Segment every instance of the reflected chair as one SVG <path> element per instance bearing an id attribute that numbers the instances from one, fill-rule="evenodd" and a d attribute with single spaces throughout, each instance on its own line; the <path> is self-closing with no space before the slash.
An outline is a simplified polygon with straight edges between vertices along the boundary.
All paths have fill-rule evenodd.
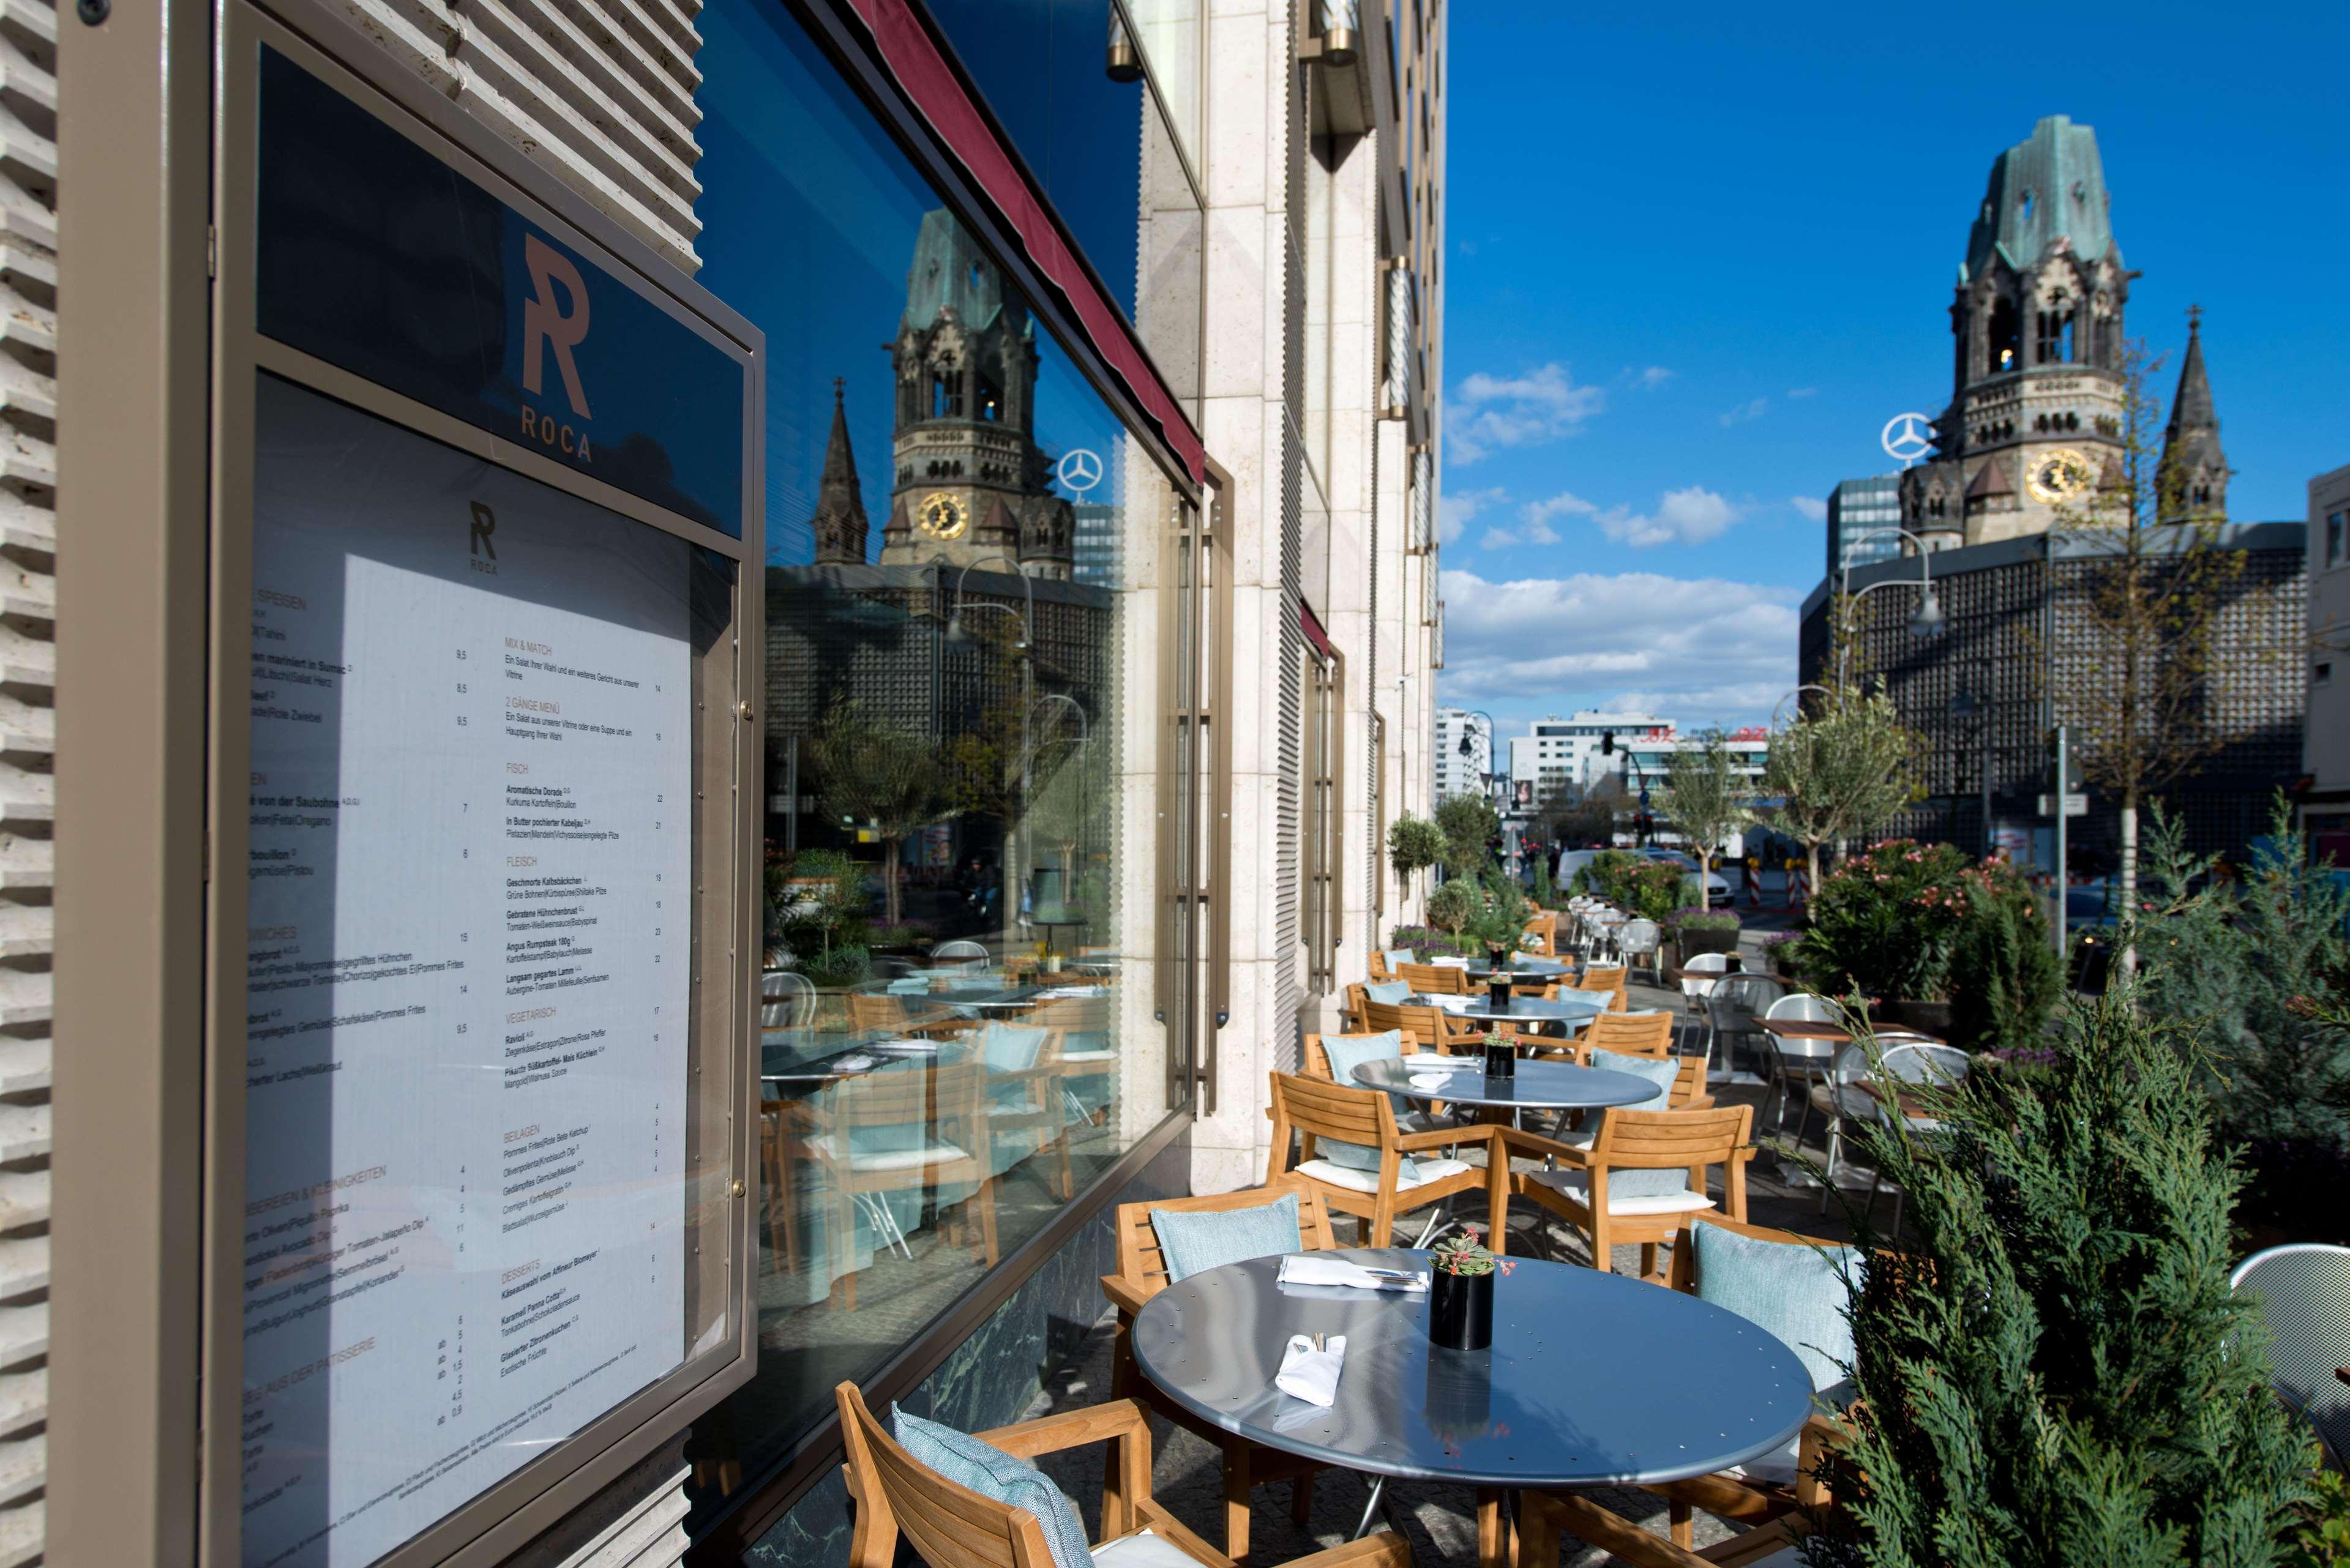
<path id="1" fill-rule="evenodd" d="M 955 1483 L 912 1458 L 871 1412 L 855 1385 L 844 1382 L 835 1389 L 846 1455 L 843 1475 L 856 1511 L 849 1568 L 892 1568 L 902 1538 L 930 1568 L 1055 1568 L 1043 1529 L 1034 1514 Z M 1100 1543 L 1091 1548 L 1093 1568 L 1168 1568 L 1185 1560 L 1206 1568 L 1235 1568 L 1232 1559 L 1218 1552 L 1151 1498 L 1152 1438 L 1145 1408 L 1135 1400 L 1120 1399 L 973 1435 L 1005 1454 L 1024 1460 L 1105 1442 L 1114 1445 L 1101 1509 Z M 1296 1568 L 1410 1568 L 1410 1551 L 1400 1536 L 1386 1531 L 1295 1560 Z"/>
<path id="2" fill-rule="evenodd" d="M 994 1177 L 990 1170 L 986 1069 L 976 1062 L 940 1063 L 883 1069 L 842 1081 L 828 1090 L 816 1116 L 822 1130 L 806 1138 L 803 1147 L 822 1168 L 832 1201 L 829 1227 L 833 1275 L 847 1311 L 857 1310 L 857 1272 L 849 1267 L 855 1214 L 864 1212 L 885 1245 L 904 1241 L 886 1202 L 893 1193 L 969 1187 L 972 1193 L 955 1204 L 978 1209 L 981 1261 L 988 1268 L 998 1261 Z"/>
<path id="3" fill-rule="evenodd" d="M 1250 1498 L 1253 1486 L 1284 1479 L 1293 1480 L 1292 1519 L 1303 1525 L 1310 1514 L 1312 1477 L 1322 1467 L 1294 1455 L 1252 1444 L 1189 1413 L 1158 1390 L 1134 1366 L 1130 1339 L 1132 1323 L 1144 1305 L 1172 1282 L 1150 1214 L 1154 1209 L 1182 1213 L 1232 1213 L 1268 1206 L 1289 1195 L 1297 1196 L 1299 1232 L 1305 1251 L 1334 1251 L 1338 1245 L 1321 1199 L 1311 1183 L 1294 1175 L 1259 1188 L 1224 1194 L 1125 1203 L 1116 1208 L 1117 1272 L 1101 1277 L 1102 1290 L 1118 1314 L 1112 1363 L 1112 1394 L 1118 1398 L 1139 1398 L 1154 1412 L 1215 1444 L 1223 1455 L 1226 1552 L 1237 1560 L 1248 1555 Z"/>
<path id="4" fill-rule="evenodd" d="M 814 1023 L 820 998 L 814 985 L 804 975 L 790 971 L 769 971 L 762 976 L 761 1028 L 805 1028 Z"/>
<path id="5" fill-rule="evenodd" d="M 800 1141 L 806 1127 L 807 1106 L 804 1100 L 768 1099 L 763 1095 L 758 1106 L 762 1200 L 764 1206 L 770 1254 L 784 1273 L 797 1273 L 800 1256 L 798 1195 L 792 1179 L 796 1161 L 804 1158 Z"/>
<path id="6" fill-rule="evenodd" d="M 1271 1074 L 1273 1129 L 1267 1186 L 1290 1174 L 1309 1182 L 1327 1210 L 1357 1217 L 1364 1246 L 1391 1246 L 1396 1217 L 1481 1189 L 1487 1194 L 1494 1250 L 1503 1246 L 1510 1177 L 1496 1126 L 1475 1129 L 1454 1127 L 1407 1134 L 1399 1128 L 1389 1096 L 1377 1090 L 1350 1088 L 1301 1075 Z M 1489 1165 L 1485 1170 L 1435 1154 L 1439 1148 L 1482 1139 L 1489 1147 Z M 1318 1146 L 1325 1142 L 1351 1146 L 1377 1160 L 1376 1169 L 1341 1164 Z M 1408 1157 L 1417 1168 L 1408 1179 L 1401 1168 Z M 1292 1164 L 1293 1134 L 1299 1135 L 1295 1164 Z"/>
<path id="7" fill-rule="evenodd" d="M 1746 1219 L 1745 1167 L 1751 1156 L 1752 1107 L 1742 1105 L 1686 1110 L 1644 1111 L 1617 1107 L 1608 1110 L 1588 1148 L 1516 1128 L 1497 1129 L 1512 1154 L 1552 1163 L 1513 1178 L 1514 1189 L 1586 1234 L 1595 1269 L 1611 1271 L 1613 1245 L 1638 1243 L 1641 1248 L 1641 1277 L 1660 1283 L 1656 1248 L 1674 1242 L 1695 1215 L 1718 1207 L 1707 1194 L 1706 1171 L 1711 1165 L 1723 1167 L 1722 1210 L 1734 1220 Z M 1686 1179 L 1675 1185 L 1645 1172 L 1682 1172 Z"/>
<path id="8" fill-rule="evenodd" d="M 1024 1023 L 1055 1030 L 1059 1037 L 1050 1062 L 1061 1072 L 1060 1094 L 1070 1115 L 1081 1124 L 1100 1125 L 1116 1096 L 1118 1054 L 1112 1033 L 1110 995 L 1096 997 L 1065 997 L 1042 1003 L 1022 1020 Z"/>
<path id="9" fill-rule="evenodd" d="M 1461 995 L 1470 993 L 1469 979 L 1464 967 L 1407 962 L 1399 966 L 1398 977 L 1409 982 L 1416 994 Z"/>
<path id="10" fill-rule="evenodd" d="M 989 955 L 983 944 L 969 940 L 956 940 L 937 945 L 931 953 L 931 966 L 933 971 L 968 973 L 983 971 L 989 961 Z"/>
<path id="11" fill-rule="evenodd" d="M 1038 1010 L 1015 1023 L 990 1024 L 976 1032 L 977 1062 L 985 1073 L 987 1134 L 985 1162 L 991 1176 L 1003 1177 L 1030 1159 L 1049 1154 L 1055 1158 L 1045 1172 L 1046 1190 L 1058 1201 L 1068 1202 L 1076 1194 L 1069 1152 L 1062 1029 L 1037 1026 Z"/>

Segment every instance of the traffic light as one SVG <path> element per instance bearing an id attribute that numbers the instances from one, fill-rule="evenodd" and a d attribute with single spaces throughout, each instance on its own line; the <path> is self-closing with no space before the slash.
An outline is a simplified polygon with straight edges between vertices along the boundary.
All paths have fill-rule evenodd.
<path id="1" fill-rule="evenodd" d="M 1606 756 L 1612 755 L 1615 751 L 1615 740 L 1612 731 L 1603 731 L 1600 740 L 1599 751 L 1601 755 Z"/>

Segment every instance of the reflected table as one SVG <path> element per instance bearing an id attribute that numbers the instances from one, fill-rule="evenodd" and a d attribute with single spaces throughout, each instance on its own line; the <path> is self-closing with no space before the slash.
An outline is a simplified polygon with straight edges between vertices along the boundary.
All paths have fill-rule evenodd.
<path id="1" fill-rule="evenodd" d="M 1625 1276 L 1523 1258 L 1495 1285 L 1492 1345 L 1476 1353 L 1437 1348 L 1428 1341 L 1428 1294 L 1279 1285 L 1277 1256 L 1200 1272 L 1165 1289 L 1136 1314 L 1130 1343 L 1140 1373 L 1192 1415 L 1253 1442 L 1372 1476 L 1440 1481 L 1479 1489 L 1479 1560 L 1483 1568 L 1507 1568 L 1509 1492 L 1657 1483 L 1711 1473 L 1782 1449 L 1795 1438 L 1812 1407 L 1811 1378 L 1793 1350 L 1760 1327 L 1720 1307 Z M 1318 1333 L 1347 1339 L 1335 1405 L 1326 1409 L 1284 1395 L 1272 1386 L 1291 1334 Z M 1426 1270 L 1430 1254 L 1400 1249 L 1360 1249 L 1337 1254 L 1373 1266 Z"/>

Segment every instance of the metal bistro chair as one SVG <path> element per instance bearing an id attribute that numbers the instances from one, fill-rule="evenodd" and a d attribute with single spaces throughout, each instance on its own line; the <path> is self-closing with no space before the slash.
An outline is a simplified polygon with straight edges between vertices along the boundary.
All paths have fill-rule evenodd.
<path id="1" fill-rule="evenodd" d="M 931 969 L 938 971 L 971 973 L 983 971 L 989 961 L 989 954 L 983 944 L 970 940 L 957 940 L 940 944 L 931 952 Z"/>
<path id="2" fill-rule="evenodd" d="M 762 975 L 762 1028 L 805 1028 L 814 1022 L 820 999 L 816 989 L 804 975 L 789 971 L 770 971 Z"/>
<path id="3" fill-rule="evenodd" d="M 2230 1290 L 2253 1293 L 2270 1334 L 2273 1385 L 2281 1399 L 2312 1423 L 2336 1469 L 2350 1469 L 2350 1386 L 2338 1373 L 2350 1366 L 2350 1248 L 2317 1243 L 2294 1243 L 2270 1248 L 2245 1260 L 2230 1276 Z"/>
<path id="4" fill-rule="evenodd" d="M 1794 1142 L 1800 1147 L 1813 1106 L 1810 1091 L 1824 1079 L 1836 1051 L 1836 1043 L 1829 1040 L 1788 1039 L 1762 1031 L 1771 1055 L 1774 1082 L 1773 1107 L 1770 1126 L 1774 1136 L 1784 1132 L 1784 1113 L 1791 1097 L 1790 1082 L 1799 1082 L 1802 1095 Z M 1771 1003 L 1762 1016 L 1768 1020 L 1785 1020 L 1833 1023 L 1838 1019 L 1833 1007 L 1816 995 L 1800 993 L 1784 996 Z"/>
<path id="5" fill-rule="evenodd" d="M 1644 919 L 1628 920 L 1622 928 L 1617 938 L 1620 959 L 1627 971 L 1646 967 L 1659 986 L 1664 983 L 1661 970 L 1662 930 L 1656 922 Z"/>
<path id="6" fill-rule="evenodd" d="M 1950 1087 L 1964 1082 L 1971 1064 L 1967 1052 L 1950 1045 L 1908 1040 L 1884 1050 L 1874 1075 L 1882 1094 L 1877 1106 L 1877 1115 L 1890 1124 L 1897 1116 L 1908 1134 L 1929 1136 L 1939 1132 L 1943 1124 L 1936 1117 L 1910 1113 L 1898 1098 L 1901 1085 Z M 1884 1178 L 1881 1169 L 1873 1173 L 1866 1213 L 1871 1211 Z M 1897 1186 L 1891 1234 L 1898 1235 L 1904 1194 Z"/>
<path id="7" fill-rule="evenodd" d="M 1771 977 L 1742 972 L 1728 975 L 1717 983 L 1706 1002 L 1711 1028 L 1709 1053 L 1720 1050 L 1721 1072 L 1732 1082 L 1736 1075 L 1735 1052 L 1738 1040 L 1761 1034 L 1755 1020 L 1786 993 L 1784 986 Z"/>

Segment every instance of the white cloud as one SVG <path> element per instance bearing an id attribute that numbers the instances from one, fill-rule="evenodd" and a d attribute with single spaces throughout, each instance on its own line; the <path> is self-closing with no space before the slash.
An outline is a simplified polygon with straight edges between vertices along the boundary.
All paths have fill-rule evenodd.
<path id="1" fill-rule="evenodd" d="M 1649 366 L 1634 372 L 1627 371 L 1642 389 L 1654 389 L 1674 378 L 1675 372 L 1667 368 L 1659 366 Z"/>
<path id="2" fill-rule="evenodd" d="M 1669 543 L 1694 545 L 1717 536 L 1739 519 L 1740 510 L 1720 495 L 1697 485 L 1664 493 L 1654 514 L 1638 515 L 1621 505 L 1596 514 L 1595 522 L 1610 539 L 1641 549 Z"/>
<path id="3" fill-rule="evenodd" d="M 1809 521 L 1818 523 L 1825 522 L 1827 503 L 1822 498 L 1801 495 L 1789 497 L 1789 504 L 1804 517 Z"/>
<path id="4" fill-rule="evenodd" d="M 1459 464 L 1473 463 L 1499 449 L 1547 443 L 1576 433 L 1582 425 L 1605 409 L 1605 394 L 1599 388 L 1575 383 L 1565 365 L 1555 361 L 1515 377 L 1498 377 L 1478 371 L 1461 382 L 1450 398 L 1445 421 L 1448 462 Z"/>
<path id="5" fill-rule="evenodd" d="M 1466 570 L 1447 569 L 1439 585 L 1447 602 L 1446 667 L 1440 679 L 1442 701 L 1483 706 L 1521 702 L 1534 711 L 1567 712 L 1584 707 L 1638 705 L 1688 728 L 1763 722 L 1776 701 L 1795 684 L 1800 590 L 1713 578 L 1685 579 L 1644 572 L 1496 581 Z"/>
<path id="6" fill-rule="evenodd" d="M 1788 389 L 1785 396 L 1791 400 L 1807 399 L 1816 395 L 1818 389 L 1814 386 Z"/>
<path id="7" fill-rule="evenodd" d="M 1570 493 L 1562 492 L 1553 497 L 1526 504 L 1521 510 L 1521 514 L 1529 524 L 1546 524 L 1551 518 L 1565 515 L 1594 515 L 1598 510 L 1595 504 Z"/>
<path id="8" fill-rule="evenodd" d="M 1725 428 L 1759 419 L 1769 410 L 1769 400 L 1764 397 L 1757 397 L 1721 415 L 1719 422 Z"/>
<path id="9" fill-rule="evenodd" d="M 1497 486 L 1480 490 L 1443 491 L 1440 493 L 1439 519 L 1440 543 L 1451 544 L 1461 535 L 1469 523 L 1486 508 L 1506 503 L 1508 496 L 1507 491 Z"/>

